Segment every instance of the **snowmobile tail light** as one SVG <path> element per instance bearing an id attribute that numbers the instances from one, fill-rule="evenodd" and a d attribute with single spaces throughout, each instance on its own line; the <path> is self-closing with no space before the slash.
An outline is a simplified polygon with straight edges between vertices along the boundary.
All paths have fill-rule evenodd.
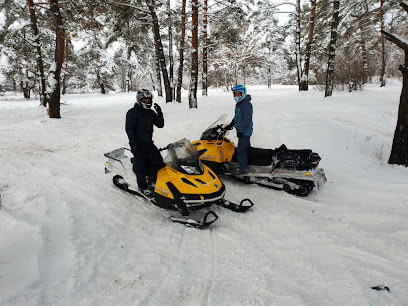
<path id="1" fill-rule="evenodd" d="M 305 175 L 310 176 L 311 174 L 311 172 L 305 172 Z"/>

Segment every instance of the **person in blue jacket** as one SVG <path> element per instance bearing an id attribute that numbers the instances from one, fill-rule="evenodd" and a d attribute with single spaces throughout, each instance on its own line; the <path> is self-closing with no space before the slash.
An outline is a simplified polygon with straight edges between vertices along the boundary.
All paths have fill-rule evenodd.
<path id="1" fill-rule="evenodd" d="M 243 85 L 237 85 L 232 88 L 234 99 L 236 103 L 235 110 L 235 114 L 234 118 L 230 124 L 226 126 L 226 129 L 231 129 L 235 126 L 237 134 L 238 139 L 239 139 L 238 143 L 237 152 L 238 170 L 239 174 L 244 174 L 248 172 L 248 165 L 247 150 L 250 146 L 250 138 L 252 134 L 253 130 L 253 123 L 252 119 L 253 115 L 253 107 L 251 103 L 251 96 L 247 94 L 247 88 Z"/>
<path id="2" fill-rule="evenodd" d="M 153 142 L 153 127 L 154 125 L 161 129 L 164 125 L 164 121 L 163 114 L 160 107 L 156 102 L 154 105 L 156 112 L 152 110 L 153 96 L 149 90 L 145 89 L 142 89 L 137 92 L 137 101 L 134 106 L 127 112 L 125 129 L 128 137 L 131 150 L 134 156 L 133 163 L 133 170 L 136 175 L 139 191 L 148 196 L 152 196 L 152 191 L 148 189 L 146 178 L 147 175 L 153 183 L 155 183 L 158 171 L 164 166 L 162 157 L 158 149 Z"/>

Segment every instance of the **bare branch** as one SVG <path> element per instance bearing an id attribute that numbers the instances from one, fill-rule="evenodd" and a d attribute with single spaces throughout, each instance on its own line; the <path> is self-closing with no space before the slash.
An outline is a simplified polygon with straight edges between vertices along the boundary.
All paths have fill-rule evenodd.
<path id="1" fill-rule="evenodd" d="M 406 1 L 404 1 L 400 3 L 400 5 L 408 14 L 408 2 Z"/>
<path id="2" fill-rule="evenodd" d="M 408 52 L 408 44 L 406 40 L 399 36 L 391 33 L 385 32 L 387 31 L 382 30 L 381 32 L 386 36 L 386 39 L 392 42 L 407 52 Z"/>

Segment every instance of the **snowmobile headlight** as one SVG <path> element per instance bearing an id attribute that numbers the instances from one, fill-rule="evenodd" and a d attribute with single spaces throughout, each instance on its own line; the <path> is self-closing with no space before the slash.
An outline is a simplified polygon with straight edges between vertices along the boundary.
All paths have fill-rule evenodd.
<path id="1" fill-rule="evenodd" d="M 311 172 L 305 172 L 305 176 L 306 175 L 310 176 L 311 174 Z"/>
<path id="2" fill-rule="evenodd" d="M 192 166 L 187 166 L 181 165 L 181 168 L 189 174 L 193 175 L 194 174 L 199 175 L 197 174 L 201 174 L 200 169 L 196 167 Z"/>

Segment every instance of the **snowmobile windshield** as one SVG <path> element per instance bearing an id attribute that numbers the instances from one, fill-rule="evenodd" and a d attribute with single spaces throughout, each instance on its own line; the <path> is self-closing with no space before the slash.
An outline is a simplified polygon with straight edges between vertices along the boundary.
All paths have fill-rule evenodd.
<path id="1" fill-rule="evenodd" d="M 200 138 L 200 140 L 217 140 L 217 139 L 221 133 L 223 128 L 228 125 L 229 122 L 226 121 L 227 114 L 222 114 L 218 119 L 218 120 L 208 127 L 202 134 Z"/>
<path id="2" fill-rule="evenodd" d="M 176 170 L 189 174 L 196 174 L 198 175 L 203 173 L 203 167 L 199 158 L 196 146 L 192 145 L 188 139 L 185 138 L 181 140 L 174 143 L 169 144 L 168 149 L 168 155 L 164 161 Z"/>

